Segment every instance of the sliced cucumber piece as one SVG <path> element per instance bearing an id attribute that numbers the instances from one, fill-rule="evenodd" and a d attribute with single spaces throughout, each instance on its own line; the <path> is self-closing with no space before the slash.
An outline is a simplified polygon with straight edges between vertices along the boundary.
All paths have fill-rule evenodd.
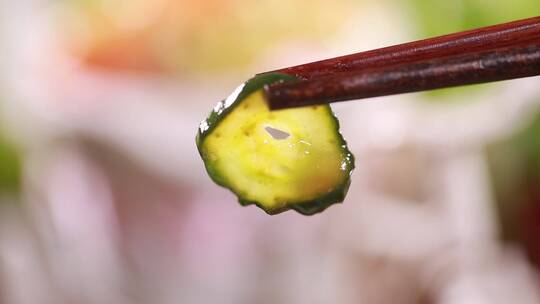
<path id="1" fill-rule="evenodd" d="M 282 74 L 266 74 L 253 78 L 237 88 L 233 94 L 216 106 L 207 119 L 201 123 L 196 140 L 197 147 L 211 178 L 217 183 L 233 191 L 238 197 L 242 205 L 256 204 L 269 214 L 274 214 L 293 209 L 305 215 L 310 215 L 322 211 L 332 204 L 343 201 L 350 184 L 350 175 L 354 167 L 354 159 L 339 131 L 339 123 L 328 105 L 274 111 L 270 111 L 263 96 L 262 89 L 263 85 L 281 81 L 290 81 L 295 79 L 291 76 Z"/>

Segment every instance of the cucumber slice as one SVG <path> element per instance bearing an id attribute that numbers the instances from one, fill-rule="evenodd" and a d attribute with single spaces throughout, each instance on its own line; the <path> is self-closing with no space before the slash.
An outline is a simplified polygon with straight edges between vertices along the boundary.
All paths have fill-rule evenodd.
<path id="1" fill-rule="evenodd" d="M 354 159 L 339 131 L 339 123 L 328 105 L 273 111 L 269 110 L 262 92 L 262 87 L 266 84 L 282 81 L 293 81 L 294 77 L 282 74 L 266 74 L 253 78 L 237 88 L 233 94 L 217 105 L 206 120 L 201 123 L 196 140 L 197 147 L 210 176 L 216 183 L 233 191 L 238 197 L 242 205 L 255 204 L 269 214 L 275 214 L 291 209 L 306 215 L 311 215 L 322 211 L 332 204 L 343 201 L 350 184 L 350 175 L 354 167 Z"/>

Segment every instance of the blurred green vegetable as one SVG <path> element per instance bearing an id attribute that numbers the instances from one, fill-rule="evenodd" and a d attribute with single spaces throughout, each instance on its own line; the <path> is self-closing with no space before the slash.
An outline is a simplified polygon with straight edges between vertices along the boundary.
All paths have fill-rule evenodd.
<path id="1" fill-rule="evenodd" d="M 460 0 L 456 1 L 436 0 L 407 0 L 410 6 L 411 11 L 418 28 L 418 38 L 447 34 L 453 32 L 521 19 L 532 17 L 540 15 L 540 1 L 536 0 L 492 1 L 486 0 Z"/>
<path id="2" fill-rule="evenodd" d="M 0 134 L 0 195 L 3 193 L 15 193 L 19 191 L 20 184 L 21 170 L 21 160 L 17 150 L 3 137 Z"/>
<path id="3" fill-rule="evenodd" d="M 532 0 L 497 1 L 479 0 L 460 0 L 456 1 L 436 0 L 406 0 L 404 3 L 405 7 L 410 13 L 412 22 L 416 27 L 415 38 L 420 39 L 447 34 L 460 31 L 537 16 L 540 15 L 540 0 Z M 483 89 L 493 87 L 493 83 L 480 85 L 437 90 L 422 94 L 430 101 L 462 101 L 460 102 L 473 100 L 470 97 L 462 98 L 466 95 L 483 92 Z M 442 97 L 452 97 L 447 99 Z"/>
<path id="4" fill-rule="evenodd" d="M 511 137 L 488 147 L 487 152 L 488 158 L 501 226 L 503 240 L 520 244 L 526 249 L 529 256 L 536 265 L 540 266 L 540 111 L 531 124 Z"/>

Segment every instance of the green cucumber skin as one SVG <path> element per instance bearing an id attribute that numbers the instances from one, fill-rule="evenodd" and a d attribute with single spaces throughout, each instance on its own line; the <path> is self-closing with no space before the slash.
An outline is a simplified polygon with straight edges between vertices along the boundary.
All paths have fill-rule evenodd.
<path id="1" fill-rule="evenodd" d="M 208 136 L 224 117 L 238 105 L 238 101 L 240 101 L 252 93 L 258 90 L 268 84 L 287 81 L 295 81 L 298 79 L 293 76 L 287 74 L 275 73 L 270 74 L 259 75 L 252 78 L 240 86 L 241 87 L 241 91 L 232 103 L 227 108 L 226 103 L 226 99 L 221 101 L 210 113 L 207 119 L 202 122 L 196 137 L 196 143 L 200 153 L 200 147 L 205 137 Z M 201 127 L 206 124 L 205 128 Z"/>
<path id="2" fill-rule="evenodd" d="M 312 200 L 298 202 L 289 204 L 280 209 L 267 210 L 263 205 L 258 202 L 245 199 L 228 186 L 227 180 L 214 168 L 209 160 L 205 158 L 202 150 L 202 146 L 205 138 L 218 126 L 220 121 L 230 113 L 244 98 L 268 84 L 283 81 L 297 81 L 298 79 L 291 75 L 278 73 L 269 73 L 255 76 L 239 87 L 240 92 L 229 105 L 226 105 L 227 99 L 220 102 L 210 113 L 207 119 L 203 121 L 198 129 L 196 137 L 196 145 L 205 166 L 207 172 L 212 180 L 217 184 L 228 189 L 237 195 L 239 203 L 243 206 L 255 205 L 262 209 L 269 215 L 274 215 L 292 209 L 301 214 L 309 216 L 322 212 L 331 205 L 343 202 L 348 191 L 351 181 L 351 175 L 355 167 L 355 158 L 348 148 L 345 140 L 339 130 L 340 127 L 338 119 L 328 105 L 341 148 L 345 153 L 345 166 L 344 170 L 349 173 L 342 184 L 338 186 L 333 190 Z"/>

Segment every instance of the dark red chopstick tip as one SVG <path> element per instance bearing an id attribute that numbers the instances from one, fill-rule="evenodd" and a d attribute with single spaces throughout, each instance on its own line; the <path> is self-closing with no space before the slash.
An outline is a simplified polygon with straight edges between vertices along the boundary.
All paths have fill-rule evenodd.
<path id="1" fill-rule="evenodd" d="M 442 36 L 315 62 L 274 71 L 291 75 L 303 80 L 295 84 L 289 83 L 271 85 L 265 88 L 265 94 L 271 109 L 279 109 L 371 97 L 419 91 L 454 86 L 533 76 L 538 75 L 538 63 L 534 60 L 536 52 L 530 53 L 531 48 L 540 46 L 540 16 Z M 489 69 L 482 68 L 490 62 L 497 62 L 496 66 Z M 479 54 L 500 60 L 486 61 L 488 57 L 479 58 Z M 529 52 L 525 54 L 520 51 Z"/>
<path id="2" fill-rule="evenodd" d="M 374 97 L 422 91 L 457 86 L 520 78 L 540 75 L 540 36 L 534 43 L 462 55 L 437 58 L 420 62 L 407 63 L 399 65 L 369 69 L 354 73 L 340 73 L 329 76 L 293 83 L 274 84 L 265 88 L 265 93 L 270 109 L 280 109 L 313 105 Z"/>
<path id="3" fill-rule="evenodd" d="M 306 80 L 330 76 L 336 73 L 355 72 L 370 68 L 375 68 L 419 61 L 438 57 L 458 55 L 474 52 L 480 52 L 513 45 L 529 43 L 540 36 L 540 16 L 530 18 L 451 34 L 387 47 L 324 60 L 277 70 L 268 73 L 276 72 L 292 75 L 300 79 Z"/>

